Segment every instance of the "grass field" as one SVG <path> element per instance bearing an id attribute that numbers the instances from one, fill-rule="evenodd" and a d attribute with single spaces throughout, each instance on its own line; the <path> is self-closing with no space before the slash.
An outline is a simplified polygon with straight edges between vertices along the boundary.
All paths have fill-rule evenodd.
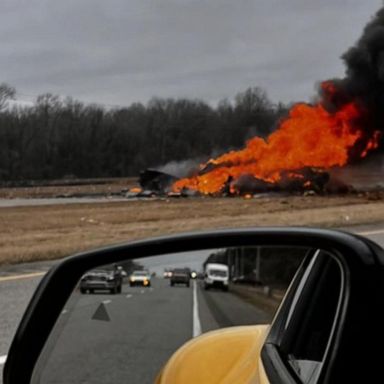
<path id="1" fill-rule="evenodd" d="M 308 225 L 324 227 L 343 226 L 361 223 L 381 222 L 384 218 L 384 202 L 381 198 L 373 199 L 364 195 L 358 196 L 353 195 L 344 197 L 340 196 L 327 197 L 315 196 L 302 197 L 298 196 L 251 199 L 229 198 L 165 199 L 161 200 L 116 202 L 1 208 L 0 213 L 0 264 L 59 258 L 69 254 L 97 246 L 147 237 L 187 231 L 214 228 L 274 225 Z"/>
<path id="2" fill-rule="evenodd" d="M 137 178 L 116 178 L 114 179 L 95 179 L 93 183 L 92 180 L 59 180 L 35 186 L 13 187 L 0 187 L 0 198 L 10 199 L 17 198 L 50 198 L 60 196 L 93 195 L 101 194 L 105 195 L 119 193 L 124 189 L 129 189 L 139 184 Z"/>

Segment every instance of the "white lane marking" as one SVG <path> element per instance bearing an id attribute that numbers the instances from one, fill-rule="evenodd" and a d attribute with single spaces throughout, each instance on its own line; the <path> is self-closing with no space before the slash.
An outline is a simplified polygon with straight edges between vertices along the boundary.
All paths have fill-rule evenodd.
<path id="1" fill-rule="evenodd" d="M 108 304 L 112 302 L 112 300 L 105 300 L 101 302 L 104 304 Z"/>
<path id="2" fill-rule="evenodd" d="M 6 364 L 5 363 L 7 356 L 8 355 L 3 355 L 5 356 L 0 356 L 0 365 Z"/>
<path id="3" fill-rule="evenodd" d="M 127 294 L 126 297 L 128 299 L 132 297 L 132 294 Z"/>
<path id="4" fill-rule="evenodd" d="M 145 290 L 141 290 L 141 292 L 139 293 L 144 294 L 145 292 Z"/>
<path id="5" fill-rule="evenodd" d="M 63 315 L 67 313 L 69 312 L 67 311 L 69 310 L 65 309 L 60 313 Z"/>
<path id="6" fill-rule="evenodd" d="M 358 235 L 369 236 L 371 235 L 384 234 L 384 230 L 374 230 L 370 231 L 367 231 L 357 232 Z"/>
<path id="7" fill-rule="evenodd" d="M 0 282 L 10 281 L 15 280 L 25 279 L 35 277 L 41 276 L 46 274 L 46 272 L 38 272 L 34 273 L 31 273 L 19 275 L 15 275 L 11 276 L 0 277 Z"/>
<path id="8" fill-rule="evenodd" d="M 195 279 L 193 282 L 193 337 L 197 337 L 198 336 L 202 333 L 201 330 L 201 325 L 200 321 L 198 305 L 197 290 L 197 285 Z"/>

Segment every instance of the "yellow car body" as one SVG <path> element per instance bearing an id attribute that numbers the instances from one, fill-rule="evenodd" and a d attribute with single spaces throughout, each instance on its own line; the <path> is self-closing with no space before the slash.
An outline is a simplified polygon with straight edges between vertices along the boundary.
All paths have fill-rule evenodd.
<path id="1" fill-rule="evenodd" d="M 208 332 L 189 341 L 174 353 L 157 377 L 156 384 L 219 384 L 247 383 L 252 384 L 269 384 L 260 356 L 261 349 L 269 329 L 267 325 L 232 327 Z"/>

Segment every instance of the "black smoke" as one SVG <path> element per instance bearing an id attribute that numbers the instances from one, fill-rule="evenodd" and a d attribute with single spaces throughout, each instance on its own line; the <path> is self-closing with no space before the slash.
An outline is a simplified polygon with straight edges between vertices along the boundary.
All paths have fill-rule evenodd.
<path id="1" fill-rule="evenodd" d="M 342 57 L 346 65 L 346 76 L 341 84 L 345 92 L 360 100 L 378 112 L 381 108 L 381 114 L 383 113 L 382 108 L 384 104 L 384 7 L 377 12 L 377 13 L 369 24 L 365 27 L 362 35 L 355 46 L 351 47 Z"/>
<path id="2" fill-rule="evenodd" d="M 346 103 L 353 101 L 359 104 L 365 112 L 359 120 L 355 122 L 356 126 L 367 134 L 357 144 L 352 150 L 356 153 L 361 153 L 361 149 L 365 147 L 368 139 L 372 136 L 373 132 L 378 131 L 382 132 L 379 148 L 384 149 L 384 36 L 384 8 L 381 8 L 366 26 L 363 31 L 362 35 L 355 45 L 348 49 L 341 57 L 344 62 L 346 67 L 346 76 L 342 79 L 335 79 L 331 80 L 338 92 L 332 94 L 323 89 L 322 92 L 322 100 L 328 110 L 336 110 Z M 356 157 L 351 152 L 351 158 Z"/>

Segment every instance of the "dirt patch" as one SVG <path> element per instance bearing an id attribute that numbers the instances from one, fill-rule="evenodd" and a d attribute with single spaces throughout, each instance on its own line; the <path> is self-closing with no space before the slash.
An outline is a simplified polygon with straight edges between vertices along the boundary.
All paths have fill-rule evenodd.
<path id="1" fill-rule="evenodd" d="M 384 219 L 384 200 L 373 201 L 363 196 L 333 197 L 306 196 L 308 197 L 264 198 L 248 200 L 236 198 L 163 199 L 165 200 L 114 202 L 87 204 L 75 204 L 0 208 L 0 263 L 14 263 L 59 258 L 83 250 L 103 245 L 143 238 L 186 231 L 235 227 L 286 225 L 327 227 L 378 222 Z"/>

